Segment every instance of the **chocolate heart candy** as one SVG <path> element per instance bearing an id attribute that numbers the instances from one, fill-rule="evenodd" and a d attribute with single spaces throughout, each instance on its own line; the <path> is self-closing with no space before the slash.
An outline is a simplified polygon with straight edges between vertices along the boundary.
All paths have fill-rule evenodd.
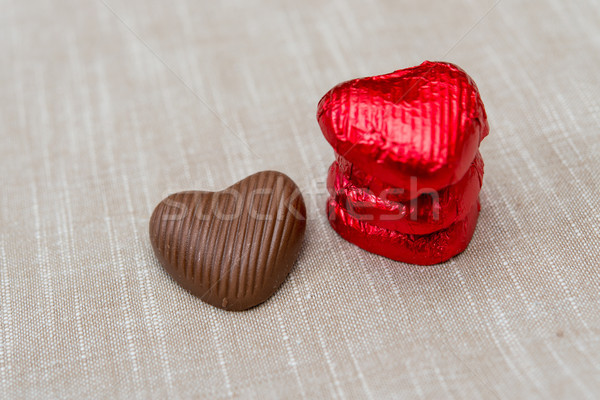
<path id="1" fill-rule="evenodd" d="M 453 64 L 427 61 L 420 65 L 384 75 L 352 80 L 334 87 L 319 102 L 317 116 L 322 132 L 335 151 L 367 173 L 397 188 L 410 189 L 412 181 L 416 178 L 417 189 L 428 189 L 439 190 L 458 181 L 465 174 L 476 155 L 480 141 L 488 134 L 489 130 L 486 114 L 475 83 L 463 70 Z"/>
<path id="2" fill-rule="evenodd" d="M 244 310 L 264 302 L 278 289 L 289 273 L 297 257 L 305 231 L 306 221 L 305 203 L 296 184 L 284 174 L 273 171 L 263 171 L 250 176 L 220 192 L 189 191 L 172 194 L 158 204 L 150 218 L 150 238 L 155 254 L 164 268 L 181 286 L 211 305 L 228 310 Z"/>

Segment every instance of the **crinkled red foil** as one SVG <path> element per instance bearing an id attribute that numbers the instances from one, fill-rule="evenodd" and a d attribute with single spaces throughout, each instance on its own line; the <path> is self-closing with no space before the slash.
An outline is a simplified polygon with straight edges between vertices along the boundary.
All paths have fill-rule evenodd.
<path id="1" fill-rule="evenodd" d="M 369 185 L 356 180 L 350 169 L 350 177 L 340 167 L 337 161 L 332 164 L 329 170 L 327 184 L 330 195 L 355 218 L 366 223 L 404 233 L 409 233 L 422 235 L 446 228 L 456 221 L 463 219 L 477 201 L 483 178 L 483 161 L 479 152 L 467 173 L 456 183 L 436 192 L 423 194 L 411 200 L 395 201 L 393 188 L 387 187 L 377 192 Z M 368 180 L 371 185 L 374 180 Z"/>
<path id="2" fill-rule="evenodd" d="M 327 204 L 327 213 L 330 223 L 339 235 L 348 241 L 366 250 L 395 260 L 418 265 L 430 265 L 439 263 L 447 260 L 465 250 L 471 239 L 475 229 L 480 207 L 478 202 L 473 206 L 464 219 L 456 222 L 446 229 L 426 235 L 412 235 L 389 230 L 365 223 L 354 218 L 342 207 L 330 198 Z"/>
<path id="3" fill-rule="evenodd" d="M 407 202 L 417 197 L 423 193 L 429 192 L 429 190 L 422 188 L 418 190 L 414 188 L 398 188 L 364 172 L 335 152 L 336 162 L 341 173 L 350 181 L 355 185 L 362 188 L 368 188 L 373 193 L 378 196 L 383 196 L 390 200 L 400 202 Z M 465 182 L 462 182 L 469 176 L 474 173 L 473 168 L 475 167 L 482 181 L 484 163 L 480 153 L 478 152 L 469 169 L 465 175 L 455 184 L 442 188 L 437 192 L 441 193 L 451 188 L 455 191 L 456 195 L 460 195 L 460 191 L 464 186 Z"/>
<path id="4" fill-rule="evenodd" d="M 430 189 L 439 190 L 460 180 L 467 171 L 477 153 L 480 142 L 489 132 L 486 113 L 475 83 L 463 70 L 453 64 L 427 61 L 418 66 L 383 75 L 352 80 L 338 85 L 325 94 L 318 104 L 317 118 L 323 134 L 336 152 L 365 172 L 390 185 L 401 188 L 410 188 L 411 178 L 417 178 L 417 189 Z"/>
<path id="5" fill-rule="evenodd" d="M 384 75 L 352 80 L 334 87 L 319 101 L 317 117 L 322 132 L 337 154 L 337 159 L 329 170 L 328 187 L 331 195 L 327 204 L 327 213 L 331 225 L 342 237 L 364 249 L 396 260 L 415 264 L 428 265 L 446 261 L 466 248 L 474 232 L 479 212 L 478 194 L 482 184 L 483 162 L 478 151 L 480 142 L 490 132 L 486 113 L 475 83 L 463 70 L 453 64 L 427 61 L 421 65 Z M 440 202 L 426 193 L 436 193 Z"/>

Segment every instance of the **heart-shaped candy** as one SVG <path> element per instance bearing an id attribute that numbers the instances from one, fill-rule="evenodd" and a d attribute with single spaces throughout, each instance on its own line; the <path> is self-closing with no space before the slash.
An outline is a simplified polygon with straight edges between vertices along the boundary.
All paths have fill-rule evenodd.
<path id="1" fill-rule="evenodd" d="M 479 201 L 471 208 L 463 219 L 455 222 L 447 228 L 425 235 L 416 235 L 403 233 L 369 224 L 355 218 L 341 205 L 337 203 L 335 199 L 329 198 L 327 205 L 327 212 L 330 224 L 339 235 L 348 241 L 370 252 L 384 256 L 397 261 L 421 265 L 431 265 L 443 262 L 458 254 L 466 249 L 474 233 L 480 208 Z"/>
<path id="2" fill-rule="evenodd" d="M 405 193 L 394 193 L 393 188 L 381 189 L 381 185 L 375 184 L 374 179 L 368 180 L 378 191 L 356 179 L 360 174 L 355 167 L 348 168 L 348 161 L 340 165 L 336 160 L 329 169 L 327 184 L 330 195 L 356 219 L 365 223 L 404 233 L 422 235 L 445 229 L 458 220 L 462 220 L 477 202 L 480 189 L 482 185 L 484 162 L 479 152 L 467 173 L 456 183 L 446 187 L 439 191 L 423 194 L 411 200 L 395 200 L 395 195 L 401 196 Z M 350 177 L 345 173 L 350 172 Z"/>
<path id="3" fill-rule="evenodd" d="M 384 75 L 352 80 L 338 85 L 329 91 L 319 102 L 317 116 L 322 132 L 336 152 L 367 173 L 395 187 L 408 189 L 415 177 L 417 188 L 439 190 L 460 180 L 466 172 L 477 154 L 479 143 L 489 132 L 486 114 L 475 83 L 463 70 L 453 64 L 427 61 L 420 65 Z"/>
<path id="4" fill-rule="evenodd" d="M 273 295 L 288 275 L 297 257 L 305 231 L 306 219 L 305 203 L 296 184 L 284 174 L 273 171 L 263 171 L 250 176 L 220 192 L 189 191 L 172 194 L 158 204 L 150 218 L 150 238 L 155 254 L 164 268 L 181 286 L 211 305 L 228 310 L 245 310 L 263 302 Z"/>

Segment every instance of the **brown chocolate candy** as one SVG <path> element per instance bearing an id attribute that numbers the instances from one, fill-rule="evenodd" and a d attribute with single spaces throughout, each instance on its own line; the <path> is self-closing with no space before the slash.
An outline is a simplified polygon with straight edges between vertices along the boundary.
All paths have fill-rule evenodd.
<path id="1" fill-rule="evenodd" d="M 297 257 L 305 231 L 306 219 L 305 203 L 296 184 L 284 174 L 273 171 L 262 171 L 246 178 L 220 192 L 187 191 L 173 194 L 161 201 L 155 209 L 150 220 L 150 238 L 155 254 L 165 269 L 181 286 L 211 305 L 228 310 L 244 310 L 264 302 L 278 289 L 289 273 Z"/>

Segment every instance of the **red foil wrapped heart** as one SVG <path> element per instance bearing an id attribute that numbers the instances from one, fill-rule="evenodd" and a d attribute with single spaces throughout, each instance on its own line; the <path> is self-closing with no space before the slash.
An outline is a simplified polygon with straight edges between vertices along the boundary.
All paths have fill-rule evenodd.
<path id="1" fill-rule="evenodd" d="M 418 66 L 383 75 L 352 80 L 338 85 L 325 94 L 318 104 L 317 119 L 325 137 L 337 153 L 370 175 L 392 186 L 408 189 L 412 178 L 417 178 L 417 189 L 439 190 L 460 180 L 468 169 L 476 155 L 480 142 L 489 132 L 486 113 L 475 83 L 461 68 L 449 63 L 427 61 Z"/>
<path id="2" fill-rule="evenodd" d="M 483 162 L 478 151 L 480 142 L 490 132 L 486 113 L 475 83 L 463 70 L 453 64 L 427 61 L 421 65 L 384 75 L 352 80 L 333 87 L 319 102 L 317 118 L 324 136 L 334 149 L 337 158 L 329 170 L 327 214 L 331 225 L 342 237 L 364 249 L 400 261 L 424 265 L 442 262 L 463 251 L 470 241 L 476 226 L 479 210 L 478 194 L 482 184 Z"/>
<path id="3" fill-rule="evenodd" d="M 478 153 L 467 173 L 456 183 L 436 192 L 423 194 L 411 200 L 393 200 L 394 197 L 402 196 L 402 192 L 395 195 L 393 188 L 388 187 L 376 193 L 371 187 L 353 179 L 345 174 L 336 161 L 330 166 L 327 182 L 329 193 L 336 202 L 344 207 L 351 216 L 365 223 L 400 232 L 422 235 L 431 233 L 448 227 L 456 221 L 463 219 L 477 201 L 479 192 L 482 184 L 484 164 L 481 155 Z"/>
<path id="4" fill-rule="evenodd" d="M 348 241 L 366 250 L 395 260 L 418 265 L 431 265 L 445 261 L 466 249 L 473 235 L 475 229 L 480 207 L 478 202 L 473 206 L 464 219 L 456 222 L 446 229 L 426 235 L 415 235 L 402 233 L 382 228 L 360 221 L 353 217 L 342 207 L 330 198 L 327 204 L 327 212 L 330 223 L 339 235 Z"/>

